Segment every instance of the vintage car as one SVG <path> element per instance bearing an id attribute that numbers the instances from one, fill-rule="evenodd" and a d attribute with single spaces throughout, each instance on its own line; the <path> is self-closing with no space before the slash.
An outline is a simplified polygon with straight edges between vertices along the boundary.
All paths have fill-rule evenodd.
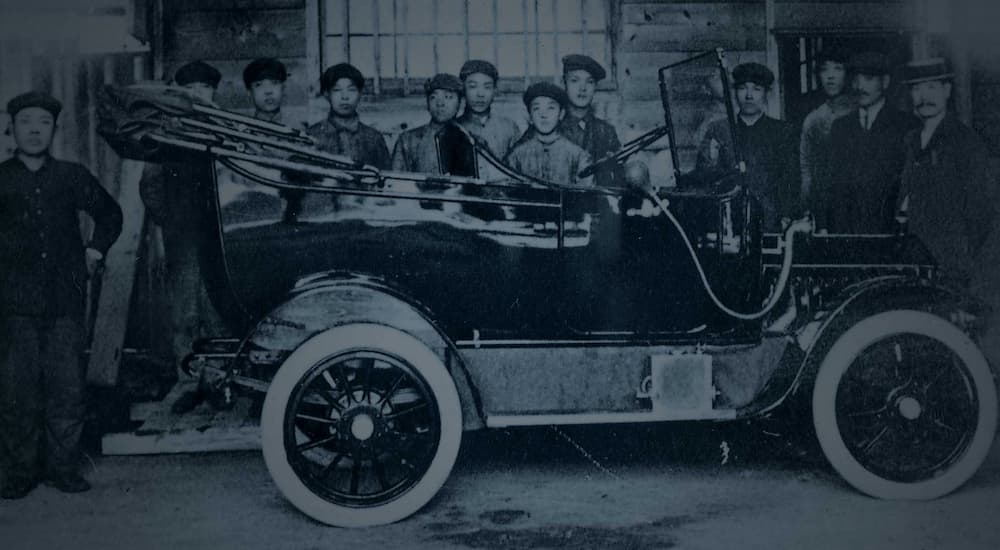
<path id="1" fill-rule="evenodd" d="M 785 407 L 813 427 L 824 455 L 845 480 L 865 494 L 888 499 L 933 499 L 956 489 L 974 474 L 991 448 L 997 422 L 997 395 L 992 371 L 976 343 L 981 306 L 939 282 L 934 262 L 917 239 L 905 233 L 905 212 L 897 235 L 814 235 L 809 217 L 789 223 L 783 234 L 763 234 L 757 200 L 744 186 L 741 162 L 709 178 L 698 167 L 698 133 L 677 133 L 672 116 L 734 126 L 724 53 L 715 50 L 658 70 L 665 123 L 584 170 L 595 175 L 595 185 L 543 181 L 512 171 L 455 125 L 437 135 L 442 176 L 381 171 L 317 150 L 303 133 L 203 105 L 173 90 L 112 89 L 102 111 L 103 135 L 125 157 L 204 168 L 186 184 L 203 198 L 205 282 L 232 332 L 197 344 L 188 364 L 224 396 L 236 389 L 266 393 L 260 418 L 264 459 L 280 491 L 302 512 L 332 526 L 364 526 L 398 521 L 421 509 L 446 482 L 466 430 L 520 426 L 752 419 Z M 627 161 L 656 143 L 666 174 Z M 698 81 L 719 78 L 727 96 L 712 99 Z"/>

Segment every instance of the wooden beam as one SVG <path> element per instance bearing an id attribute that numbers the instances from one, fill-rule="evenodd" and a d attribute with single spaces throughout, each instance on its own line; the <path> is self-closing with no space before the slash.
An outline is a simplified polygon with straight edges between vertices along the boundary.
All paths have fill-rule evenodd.
<path id="1" fill-rule="evenodd" d="M 776 35 L 772 32 L 775 28 L 776 0 L 765 0 L 765 34 L 766 46 L 765 50 L 766 54 L 767 65 L 774 75 L 780 75 L 779 53 Z M 771 89 L 767 110 L 769 115 L 775 118 L 781 118 L 784 107 L 783 105 L 782 90 L 780 85 L 774 85 Z"/>

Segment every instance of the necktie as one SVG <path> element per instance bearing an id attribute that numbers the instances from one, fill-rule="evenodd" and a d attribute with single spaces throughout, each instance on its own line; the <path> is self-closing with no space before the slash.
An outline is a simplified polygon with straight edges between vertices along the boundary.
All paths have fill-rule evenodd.
<path id="1" fill-rule="evenodd" d="M 868 114 L 866 110 L 862 109 L 860 112 L 862 128 L 867 131 L 869 129 L 869 125 Z"/>

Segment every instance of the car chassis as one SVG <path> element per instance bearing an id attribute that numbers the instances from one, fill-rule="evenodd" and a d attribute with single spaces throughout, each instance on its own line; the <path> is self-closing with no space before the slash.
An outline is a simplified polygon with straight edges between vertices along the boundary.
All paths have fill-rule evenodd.
<path id="1" fill-rule="evenodd" d="M 111 89 L 102 108 L 102 134 L 122 156 L 158 162 L 201 163 L 206 177 L 190 186 L 203 202 L 205 283 L 235 336 L 199 341 L 185 363 L 225 398 L 236 388 L 264 394 L 261 421 L 263 455 L 277 487 L 302 512 L 332 526 L 363 526 L 395 522 L 421 509 L 446 482 L 466 430 L 515 426 L 753 419 L 784 409 L 808 414 L 825 457 L 847 482 L 863 492 L 879 498 L 926 499 L 942 496 L 968 481 L 986 457 L 996 431 L 997 399 L 993 373 L 975 342 L 982 306 L 939 282 L 935 264 L 919 241 L 902 230 L 896 235 L 818 235 L 807 218 L 791 222 L 783 234 L 762 234 L 756 200 L 742 185 L 740 165 L 713 181 L 680 169 L 684 155 L 670 115 L 691 74 L 717 75 L 729 93 L 724 53 L 718 49 L 658 71 L 665 123 L 588 168 L 601 184 L 589 188 L 542 181 L 510 170 L 454 125 L 437 135 L 443 176 L 381 171 L 317 150 L 301 132 L 206 106 L 174 89 Z M 666 138 L 678 186 L 624 180 L 619 168 L 636 152 Z M 735 117 L 727 94 L 725 115 L 732 129 Z"/>

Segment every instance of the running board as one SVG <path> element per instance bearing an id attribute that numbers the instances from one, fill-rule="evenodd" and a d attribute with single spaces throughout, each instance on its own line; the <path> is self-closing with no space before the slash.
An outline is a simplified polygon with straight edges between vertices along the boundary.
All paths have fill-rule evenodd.
<path id="1" fill-rule="evenodd" d="M 486 421 L 487 428 L 499 428 L 523 426 L 567 425 L 631 423 L 676 421 L 711 420 L 731 420 L 736 418 L 736 410 L 675 410 L 639 412 L 608 412 L 586 413 L 493 415 L 488 415 Z"/>

